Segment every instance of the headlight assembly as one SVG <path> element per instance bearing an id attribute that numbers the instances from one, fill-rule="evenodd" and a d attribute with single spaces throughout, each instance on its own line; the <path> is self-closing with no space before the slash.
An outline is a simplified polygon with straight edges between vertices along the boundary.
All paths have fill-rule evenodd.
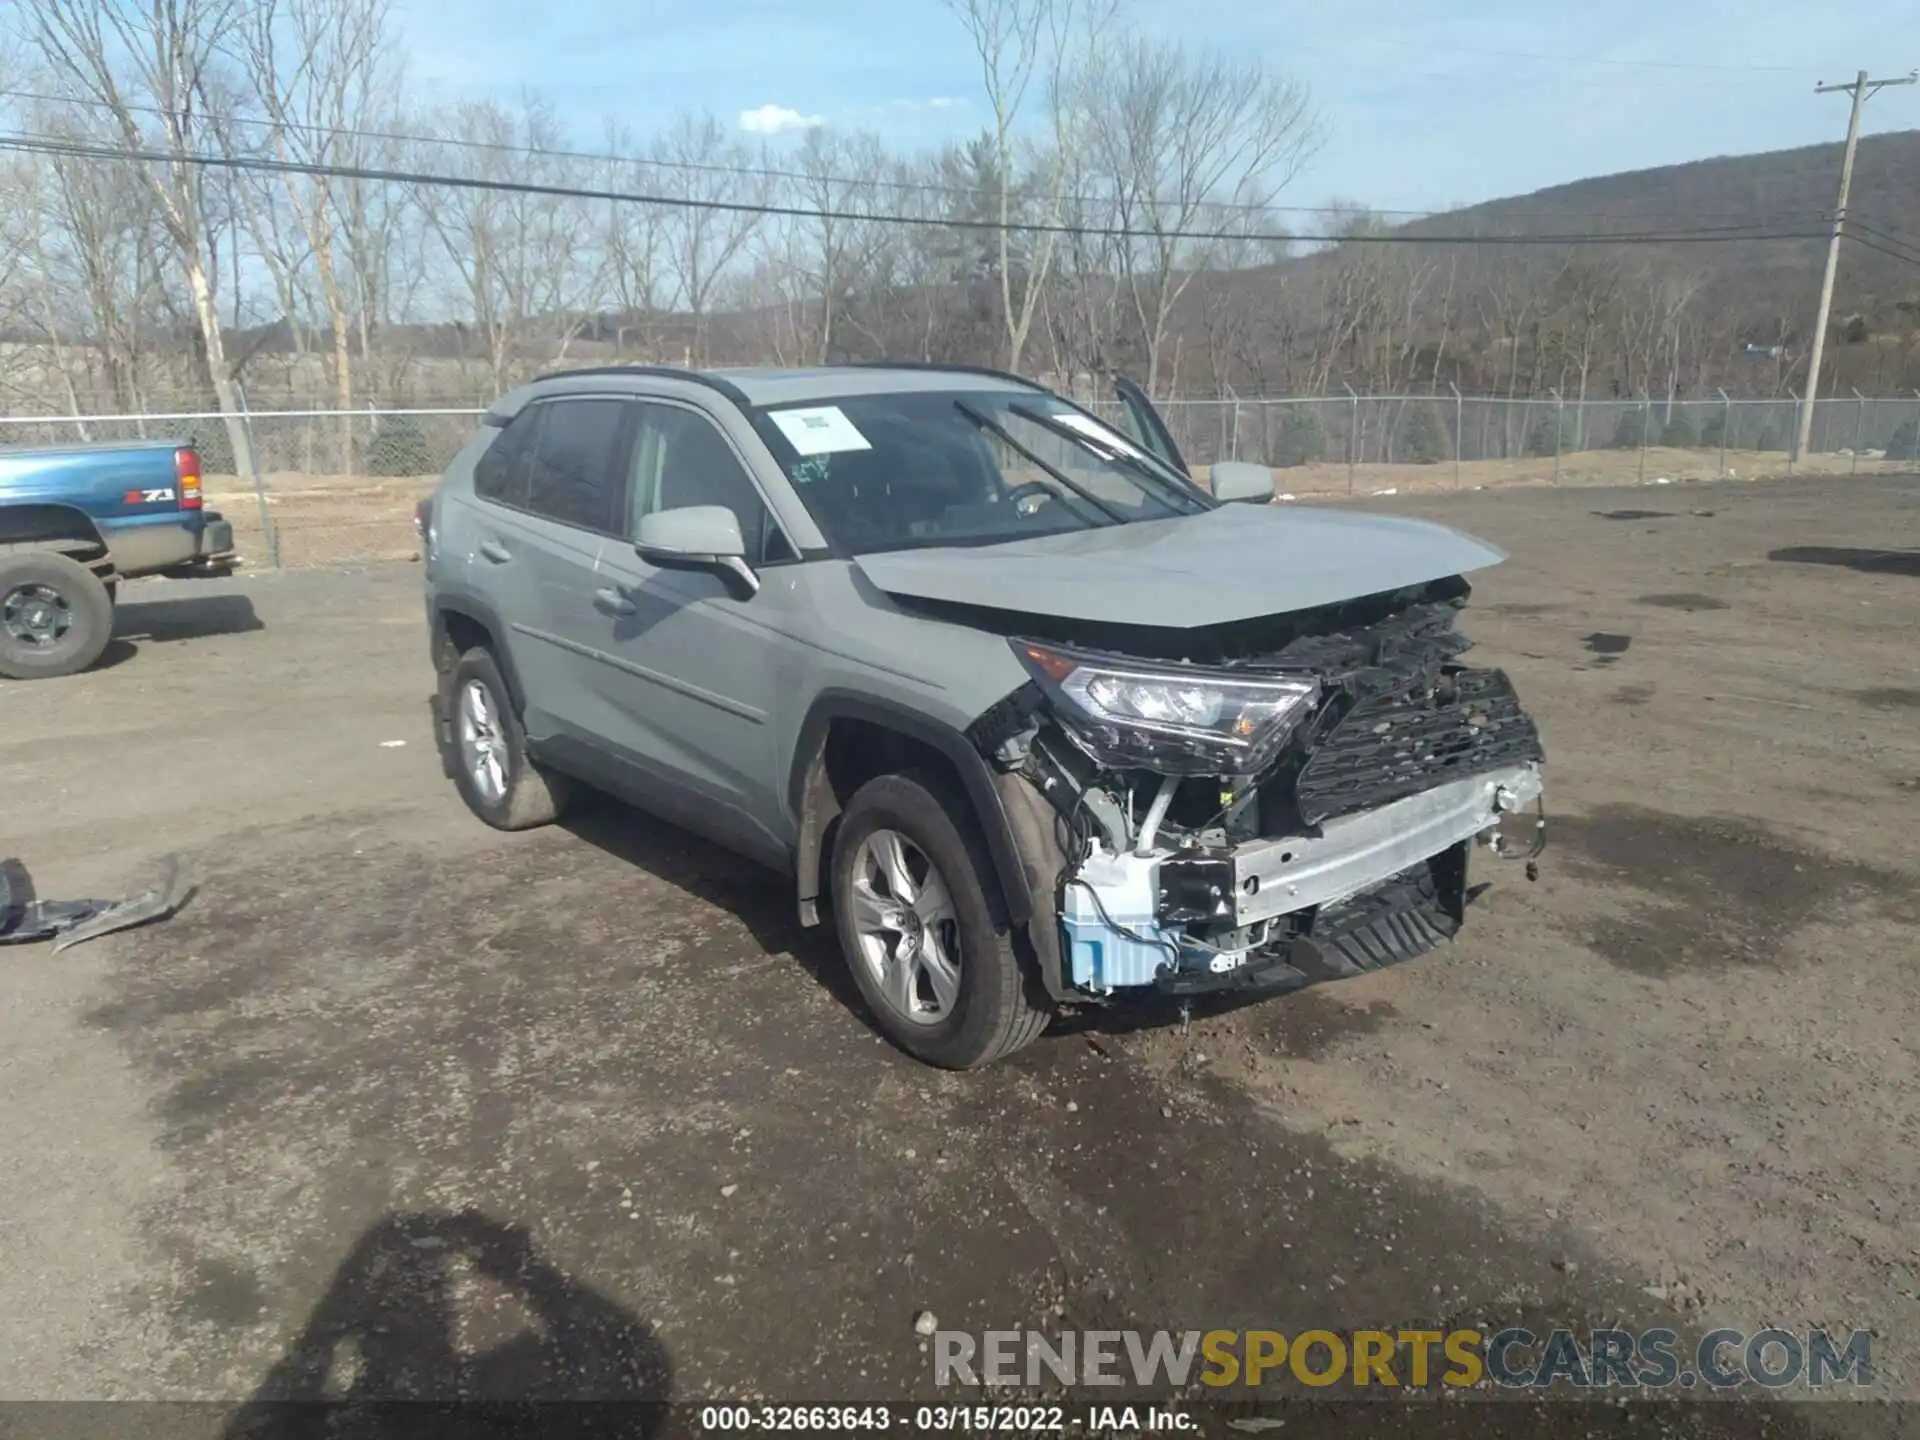
<path id="1" fill-rule="evenodd" d="M 1295 727 L 1312 713 L 1321 691 L 1318 682 L 1308 678 L 1242 676 L 1192 667 L 1146 665 L 1124 658 L 1016 639 L 1012 648 L 1055 706 L 1060 718 L 1100 763 L 1117 768 L 1137 767 L 1174 775 L 1254 775 L 1269 765 Z"/>

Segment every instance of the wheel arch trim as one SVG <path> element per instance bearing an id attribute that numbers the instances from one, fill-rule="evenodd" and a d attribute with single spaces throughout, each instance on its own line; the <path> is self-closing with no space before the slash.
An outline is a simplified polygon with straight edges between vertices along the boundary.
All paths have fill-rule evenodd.
<path id="1" fill-rule="evenodd" d="M 796 884 L 803 923 L 815 923 L 820 889 L 823 838 L 840 809 L 825 781 L 826 740 L 836 720 L 857 720 L 899 733 L 944 755 L 959 776 L 986 843 L 1009 922 L 1025 927 L 1033 919 L 1033 898 L 1026 871 L 992 774 L 985 760 L 959 730 L 898 703 L 853 691 L 825 690 L 816 697 L 800 727 L 789 778 L 788 803 L 796 822 L 795 865 Z"/>
<path id="2" fill-rule="evenodd" d="M 523 708 L 525 694 L 507 640 L 508 630 L 496 611 L 488 603 L 466 595 L 435 596 L 431 604 L 431 641 L 437 655 L 441 640 L 451 641 L 447 623 L 448 617 L 457 617 L 482 627 L 491 639 L 490 650 L 510 692 L 509 697 L 517 711 Z"/>

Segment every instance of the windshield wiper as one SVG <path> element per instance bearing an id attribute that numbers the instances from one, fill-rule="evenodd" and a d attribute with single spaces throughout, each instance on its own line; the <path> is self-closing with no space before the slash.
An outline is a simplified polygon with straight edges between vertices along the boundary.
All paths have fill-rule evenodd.
<path id="1" fill-rule="evenodd" d="M 1110 462 L 1122 465 L 1135 474 L 1151 482 L 1163 500 L 1170 493 L 1189 508 L 1188 513 L 1208 508 L 1190 481 L 1175 482 L 1149 462 L 1116 446 L 1106 445 L 1060 421 L 1058 417 L 1020 405 L 1008 405 L 1008 411 L 1037 424 Z"/>
<path id="2" fill-rule="evenodd" d="M 1068 490 L 1107 517 L 1111 524 L 1126 524 L 1126 519 L 1058 469 L 1021 444 L 998 423 L 965 402 L 956 400 L 955 407 L 974 424 L 992 434 Z"/>

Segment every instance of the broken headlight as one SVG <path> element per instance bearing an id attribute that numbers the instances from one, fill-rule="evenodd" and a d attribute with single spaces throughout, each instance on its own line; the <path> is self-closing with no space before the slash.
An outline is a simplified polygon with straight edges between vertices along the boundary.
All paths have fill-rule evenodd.
<path id="1" fill-rule="evenodd" d="M 1294 728 L 1312 712 L 1321 688 L 1309 678 L 1245 677 L 1190 667 L 1144 665 L 1121 657 L 1015 640 L 1015 652 L 1053 703 L 1060 719 L 1099 763 L 1115 768 L 1141 768 L 1172 775 L 1253 775 L 1268 767 Z"/>

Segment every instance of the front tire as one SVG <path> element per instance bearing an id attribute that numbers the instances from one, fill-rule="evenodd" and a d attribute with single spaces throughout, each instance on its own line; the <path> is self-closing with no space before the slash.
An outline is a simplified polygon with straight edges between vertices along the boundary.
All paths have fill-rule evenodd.
<path id="1" fill-rule="evenodd" d="M 528 755 L 524 730 L 501 672 L 490 652 L 477 646 L 460 657 L 447 680 L 447 721 L 451 734 L 450 758 L 456 787 L 470 810 L 489 825 L 508 832 L 550 824 L 563 812 L 570 794 L 566 779 L 535 764 Z"/>
<path id="2" fill-rule="evenodd" d="M 0 559 L 0 677 L 24 680 L 60 677 L 80 673 L 96 663 L 112 636 L 114 604 L 105 585 L 93 571 L 66 556 L 49 552 L 30 552 Z"/>
<path id="3" fill-rule="evenodd" d="M 852 796 L 838 826 L 832 866 L 834 911 L 842 949 L 860 993 L 888 1038 L 919 1059 L 943 1068 L 971 1070 L 1025 1047 L 1044 1031 L 1052 1013 L 1016 948 L 1016 931 L 1006 920 L 984 844 L 964 807 L 943 801 L 940 787 L 926 776 L 895 774 L 871 780 Z"/>

